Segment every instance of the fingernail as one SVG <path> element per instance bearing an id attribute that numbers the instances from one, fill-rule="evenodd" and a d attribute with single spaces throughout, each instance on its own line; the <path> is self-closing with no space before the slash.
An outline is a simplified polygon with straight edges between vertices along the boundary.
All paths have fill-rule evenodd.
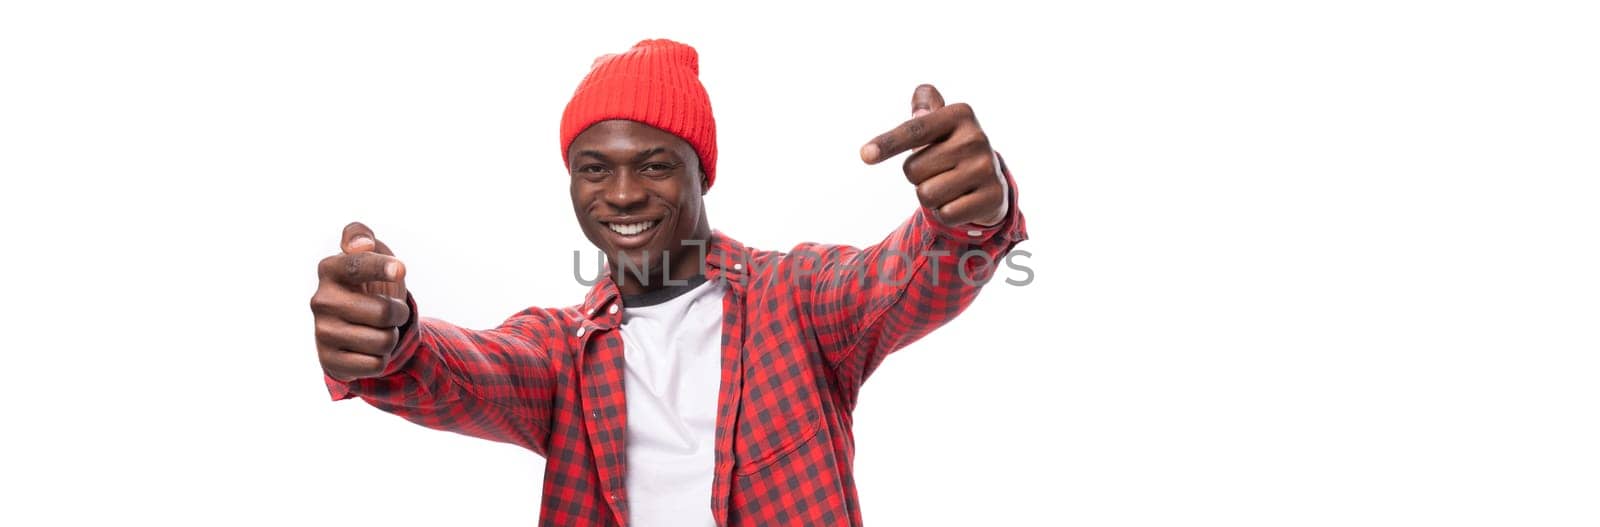
<path id="1" fill-rule="evenodd" d="M 862 147 L 860 154 L 863 160 L 870 163 L 876 160 L 880 152 L 879 147 L 874 143 L 870 143 Z"/>
<path id="2" fill-rule="evenodd" d="M 385 266 L 385 276 L 391 281 L 397 280 L 401 271 L 400 264 L 397 262 L 388 262 Z"/>
<path id="3" fill-rule="evenodd" d="M 919 108 L 914 110 L 913 115 L 914 118 L 931 113 L 931 110 L 924 108 Z"/>
<path id="4" fill-rule="evenodd" d="M 372 239 L 364 236 L 358 236 L 351 239 L 350 246 L 351 249 L 361 249 L 369 247 L 373 245 Z"/>

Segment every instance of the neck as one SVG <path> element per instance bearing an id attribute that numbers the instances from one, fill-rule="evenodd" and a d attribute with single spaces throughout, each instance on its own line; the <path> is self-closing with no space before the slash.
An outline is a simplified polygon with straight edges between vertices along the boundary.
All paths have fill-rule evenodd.
<path id="1" fill-rule="evenodd" d="M 702 228 L 696 229 L 696 233 L 683 241 L 679 248 L 667 252 L 665 258 L 656 261 L 654 265 L 637 268 L 623 266 L 621 262 L 612 262 L 609 271 L 621 294 L 628 295 L 636 295 L 675 285 L 683 285 L 691 278 L 705 274 L 705 258 L 710 248 L 710 229 L 702 224 Z"/>

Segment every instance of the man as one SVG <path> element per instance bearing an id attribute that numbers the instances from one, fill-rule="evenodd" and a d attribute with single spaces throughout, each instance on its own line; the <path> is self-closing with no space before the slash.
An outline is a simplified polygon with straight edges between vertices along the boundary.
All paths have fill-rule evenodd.
<path id="1" fill-rule="evenodd" d="M 702 197 L 717 179 L 715 125 L 692 47 L 666 40 L 646 40 L 624 53 L 598 58 L 562 114 L 561 137 L 574 211 L 587 238 L 605 253 L 608 268 L 581 304 L 563 308 L 527 308 L 492 330 L 474 331 L 418 315 L 418 303 L 404 287 L 405 267 L 371 230 L 356 222 L 344 228 L 341 252 L 319 263 L 320 286 L 312 299 L 318 352 L 333 399 L 356 398 L 425 426 L 523 446 L 547 458 L 541 513 L 542 525 L 860 525 L 861 517 L 853 479 L 852 411 L 862 382 L 888 354 L 917 340 L 968 307 L 1005 253 L 1026 237 L 1013 183 L 966 104 L 945 105 L 937 90 L 924 84 L 913 92 L 913 119 L 865 144 L 860 157 L 872 164 L 912 150 L 903 170 L 922 206 L 880 243 L 864 248 L 806 243 L 786 253 L 750 249 L 709 226 Z"/>

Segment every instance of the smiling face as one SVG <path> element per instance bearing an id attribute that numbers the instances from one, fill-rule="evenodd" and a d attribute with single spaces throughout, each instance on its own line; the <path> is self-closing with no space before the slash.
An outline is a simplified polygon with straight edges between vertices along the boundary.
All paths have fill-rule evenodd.
<path id="1" fill-rule="evenodd" d="M 698 158 L 689 143 L 667 132 L 635 121 L 606 120 L 589 127 L 575 138 L 568 149 L 571 197 L 576 217 L 586 237 L 608 257 L 614 278 L 623 294 L 634 294 L 662 286 L 663 264 L 673 279 L 685 279 L 700 272 L 700 246 L 683 244 L 685 240 L 708 240 L 710 233 L 703 202 L 705 183 Z M 626 277 L 622 274 L 624 262 L 628 264 Z"/>

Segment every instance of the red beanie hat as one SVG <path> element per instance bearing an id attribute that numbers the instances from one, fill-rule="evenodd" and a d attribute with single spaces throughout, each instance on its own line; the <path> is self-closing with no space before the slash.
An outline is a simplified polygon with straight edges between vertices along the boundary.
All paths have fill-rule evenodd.
<path id="1" fill-rule="evenodd" d="M 563 160 L 568 162 L 568 149 L 575 138 L 590 126 L 603 120 L 622 119 L 640 122 L 674 134 L 689 143 L 698 155 L 709 187 L 714 181 L 717 155 L 715 125 L 708 96 L 698 79 L 698 59 L 696 50 L 691 46 L 665 39 L 643 40 L 624 53 L 605 55 L 595 60 L 590 71 L 580 84 L 565 109 L 561 124 L 561 151 Z"/>

